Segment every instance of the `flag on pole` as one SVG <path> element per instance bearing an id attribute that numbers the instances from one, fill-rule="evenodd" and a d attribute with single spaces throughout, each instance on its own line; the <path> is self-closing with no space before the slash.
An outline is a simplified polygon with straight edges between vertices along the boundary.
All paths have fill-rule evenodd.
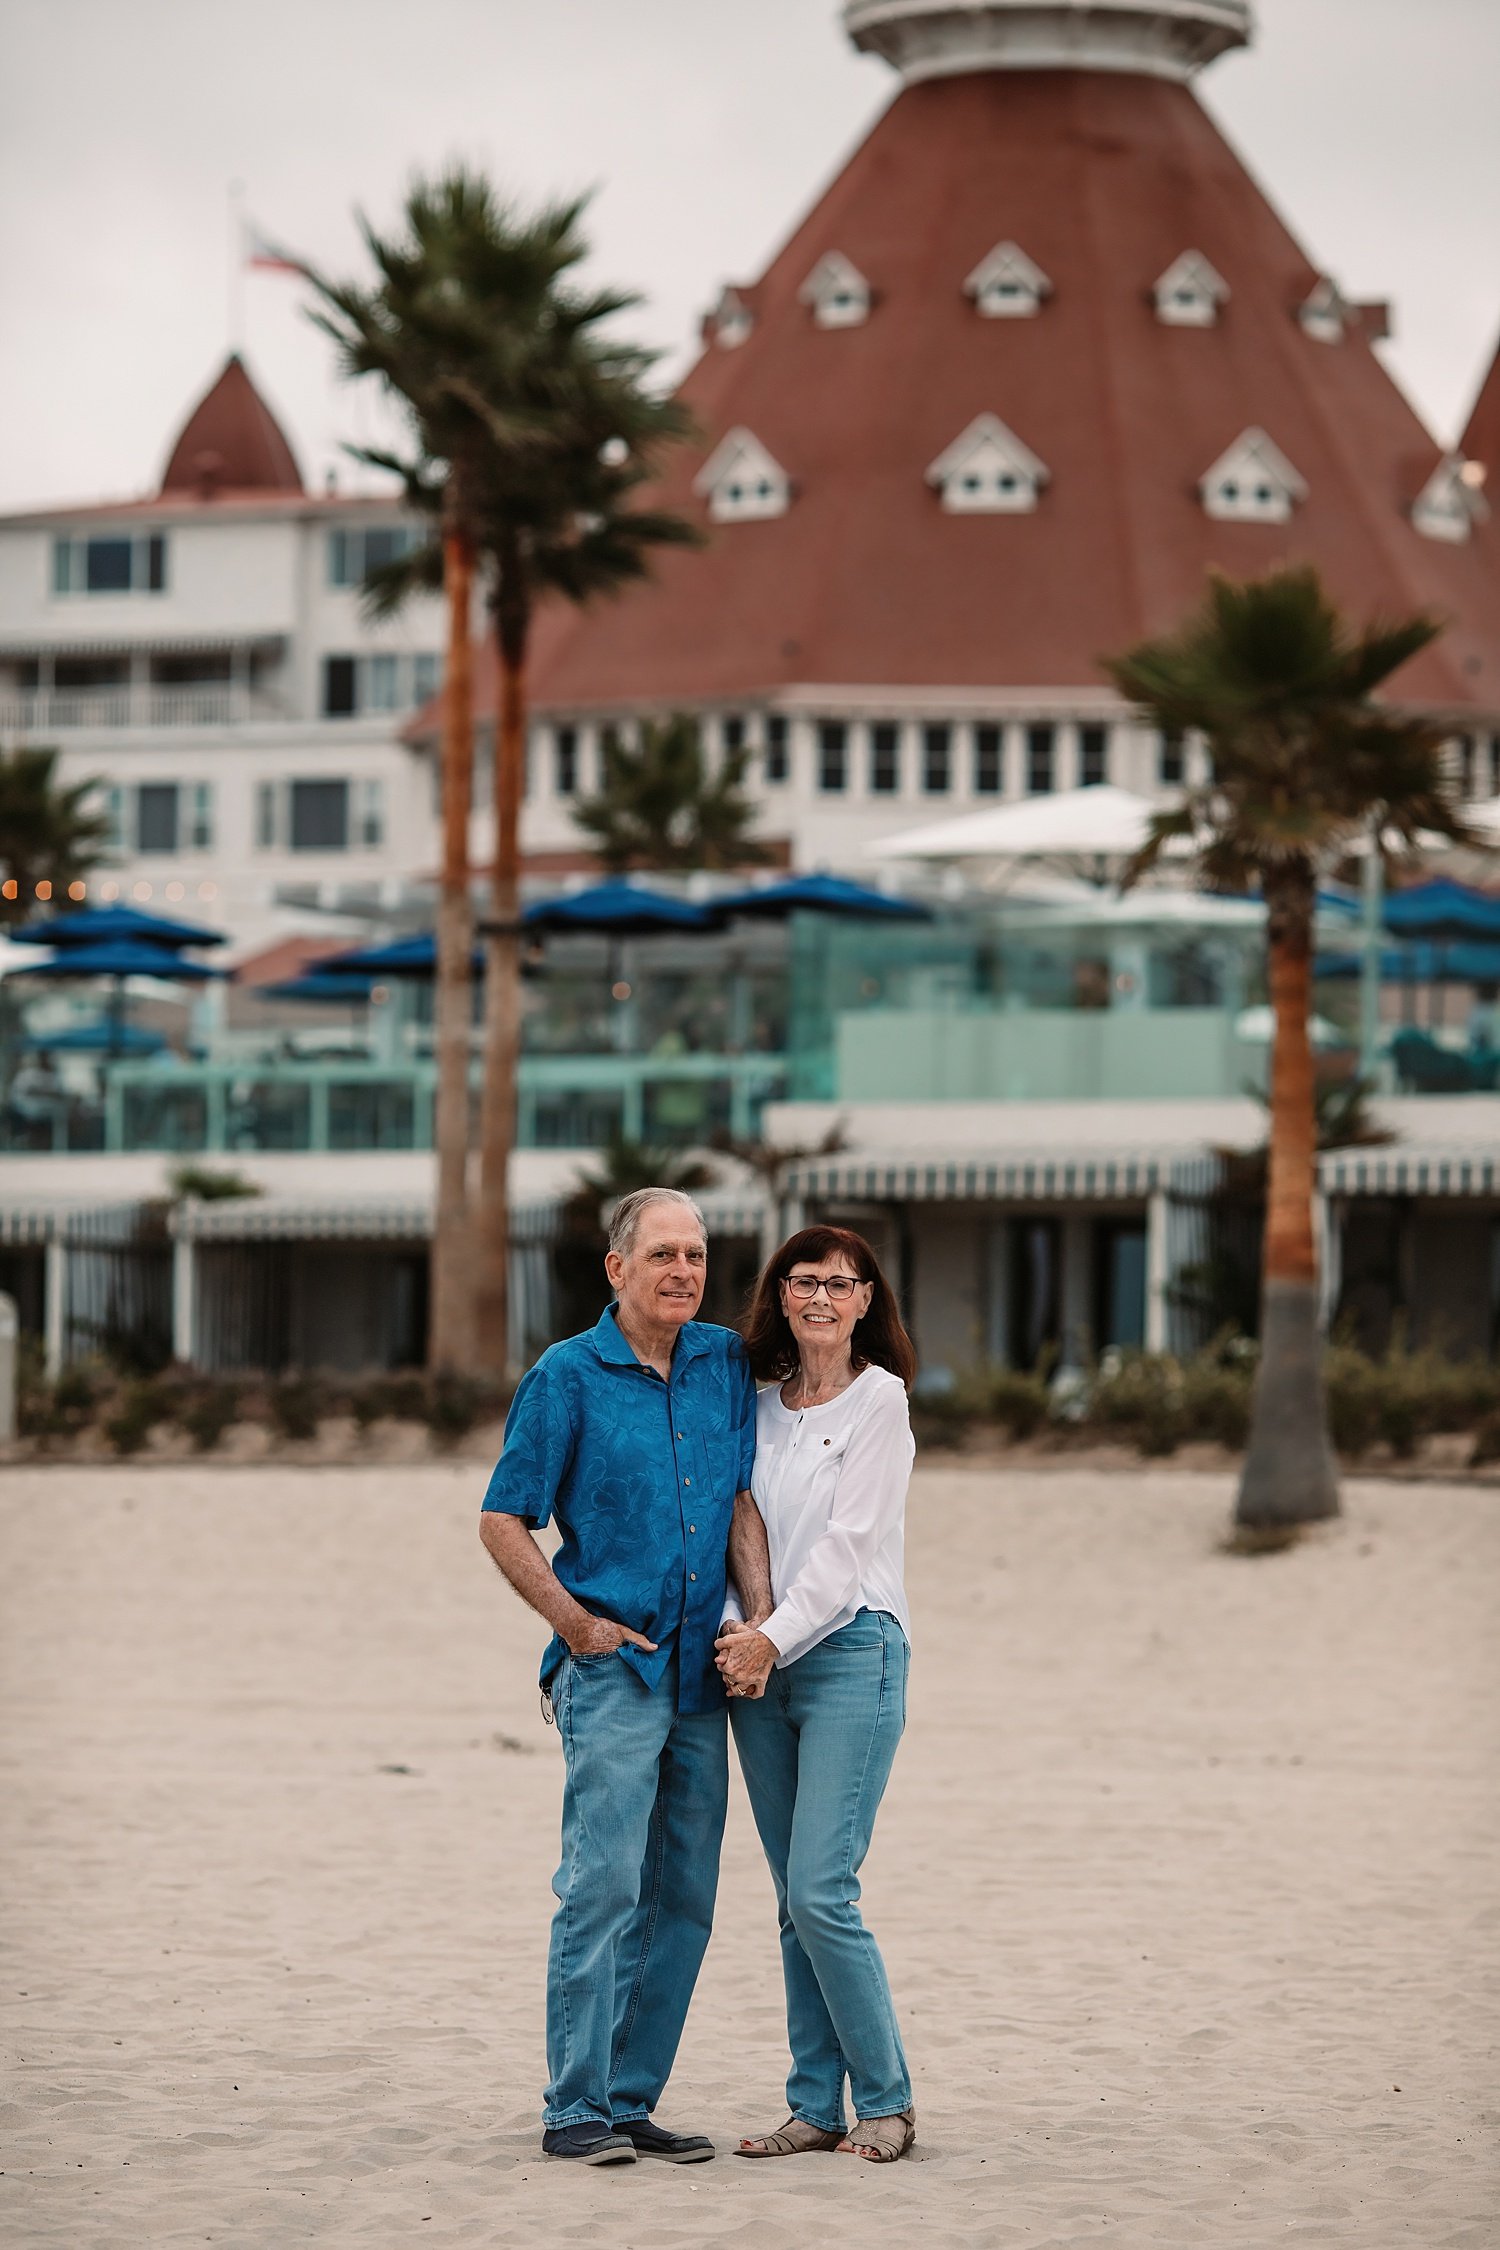
<path id="1" fill-rule="evenodd" d="M 302 275 L 305 269 L 302 261 L 271 241 L 253 222 L 246 220 L 244 231 L 244 262 L 250 269 Z"/>

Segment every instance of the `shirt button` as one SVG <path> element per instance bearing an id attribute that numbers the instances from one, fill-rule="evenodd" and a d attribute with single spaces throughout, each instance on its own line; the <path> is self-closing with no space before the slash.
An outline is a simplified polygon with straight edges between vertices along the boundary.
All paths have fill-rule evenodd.
<path id="1" fill-rule="evenodd" d="M 691 1582 L 696 1582 L 697 1575 L 696 1572 L 689 1572 L 689 1578 Z"/>
<path id="2" fill-rule="evenodd" d="M 690 1477 L 684 1477 L 684 1486 L 690 1487 L 692 1481 Z"/>
<path id="3" fill-rule="evenodd" d="M 695 1534 L 697 1525 L 690 1523 L 688 1529 L 690 1534 Z"/>
<path id="4" fill-rule="evenodd" d="M 676 1432 L 677 1439 L 680 1441 L 685 1441 L 685 1433 L 680 1430 Z"/>

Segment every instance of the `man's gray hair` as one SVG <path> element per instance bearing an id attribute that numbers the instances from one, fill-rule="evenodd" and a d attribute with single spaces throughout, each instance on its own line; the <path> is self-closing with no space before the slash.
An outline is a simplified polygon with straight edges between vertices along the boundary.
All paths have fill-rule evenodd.
<path id="1" fill-rule="evenodd" d="M 648 1186 L 624 1196 L 615 1207 L 610 1220 L 608 1246 L 610 1251 L 624 1257 L 633 1251 L 642 1215 L 648 1207 L 658 1203 L 676 1205 L 690 1213 L 707 1241 L 707 1229 L 702 1211 L 692 1197 L 679 1190 L 663 1187 Z"/>

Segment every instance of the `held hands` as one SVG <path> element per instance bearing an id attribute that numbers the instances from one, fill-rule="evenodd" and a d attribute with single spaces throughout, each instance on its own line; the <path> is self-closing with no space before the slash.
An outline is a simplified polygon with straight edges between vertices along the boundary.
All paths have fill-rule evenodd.
<path id="1" fill-rule="evenodd" d="M 778 1653 L 776 1646 L 754 1623 L 725 1620 L 716 1643 L 716 1663 L 724 1682 L 726 1692 L 731 1698 L 753 1700 L 763 1696 L 766 1683 Z"/>
<path id="2" fill-rule="evenodd" d="M 627 1643 L 648 1653 L 654 1653 L 657 1645 L 639 1633 L 609 1620 L 582 1613 L 580 1625 L 574 1632 L 566 1635 L 567 1645 L 575 1656 L 612 1654 Z"/>

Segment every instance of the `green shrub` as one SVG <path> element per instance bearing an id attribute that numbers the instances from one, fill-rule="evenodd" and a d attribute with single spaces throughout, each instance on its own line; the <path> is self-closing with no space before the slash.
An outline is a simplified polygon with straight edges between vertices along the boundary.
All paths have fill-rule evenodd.
<path id="1" fill-rule="evenodd" d="M 1500 1409 L 1496 1409 L 1486 1416 L 1476 1428 L 1469 1466 L 1480 1467 L 1500 1460 Z"/>
<path id="2" fill-rule="evenodd" d="M 196 1452 L 208 1452 L 216 1447 L 225 1430 L 238 1418 L 242 1402 L 239 1386 L 229 1381 L 209 1380 L 189 1388 L 176 1405 L 175 1420 L 189 1437 Z"/>
<path id="3" fill-rule="evenodd" d="M 985 1413 L 1006 1428 L 1013 1440 L 1025 1440 L 1047 1424 L 1051 1410 L 1050 1396 L 1046 1383 L 1039 1375 L 1015 1370 L 998 1370 L 987 1378 L 985 1389 Z"/>
<path id="4" fill-rule="evenodd" d="M 269 1403 L 273 1426 L 283 1438 L 294 1441 L 308 1440 L 316 1437 L 320 1421 L 335 1405 L 326 1385 L 311 1377 L 293 1375 L 280 1378 L 269 1389 Z"/>
<path id="5" fill-rule="evenodd" d="M 160 1385 L 148 1380 L 129 1382 L 120 1393 L 114 1411 L 103 1421 L 105 1439 L 119 1456 L 133 1455 L 144 1446 L 152 1430 L 170 1414 L 170 1404 Z"/>
<path id="6" fill-rule="evenodd" d="M 472 1378 L 452 1373 L 440 1373 L 427 1386 L 424 1418 L 438 1444 L 451 1445 L 460 1441 L 481 1418 L 488 1398 L 487 1387 Z"/>
<path id="7" fill-rule="evenodd" d="M 1172 1453 L 1188 1434 L 1183 1411 L 1183 1374 L 1178 1362 L 1162 1355 L 1134 1351 L 1121 1354 L 1103 1366 L 1089 1394 L 1086 1416 L 1087 1427 L 1101 1433 L 1122 1436 L 1135 1443 L 1144 1454 L 1160 1457 Z"/>
<path id="8" fill-rule="evenodd" d="M 367 1431 L 376 1421 L 386 1418 L 410 1421 L 426 1421 L 428 1417 L 428 1384 L 423 1374 L 415 1370 L 405 1370 L 368 1377 L 352 1386 L 349 1395 L 350 1410 L 360 1431 Z"/>
<path id="9" fill-rule="evenodd" d="M 1347 1345 L 1333 1345 L 1325 1355 L 1325 1389 L 1330 1435 L 1337 1452 L 1355 1459 L 1367 1451 L 1382 1433 L 1381 1385 L 1377 1364 Z"/>
<path id="10" fill-rule="evenodd" d="M 1242 1449 L 1248 1440 L 1254 1377 L 1254 1365 L 1244 1362 L 1225 1364 L 1205 1356 L 1187 1362 L 1182 1368 L 1179 1407 L 1183 1437 L 1188 1440 L 1212 1441 L 1232 1450 Z"/>

